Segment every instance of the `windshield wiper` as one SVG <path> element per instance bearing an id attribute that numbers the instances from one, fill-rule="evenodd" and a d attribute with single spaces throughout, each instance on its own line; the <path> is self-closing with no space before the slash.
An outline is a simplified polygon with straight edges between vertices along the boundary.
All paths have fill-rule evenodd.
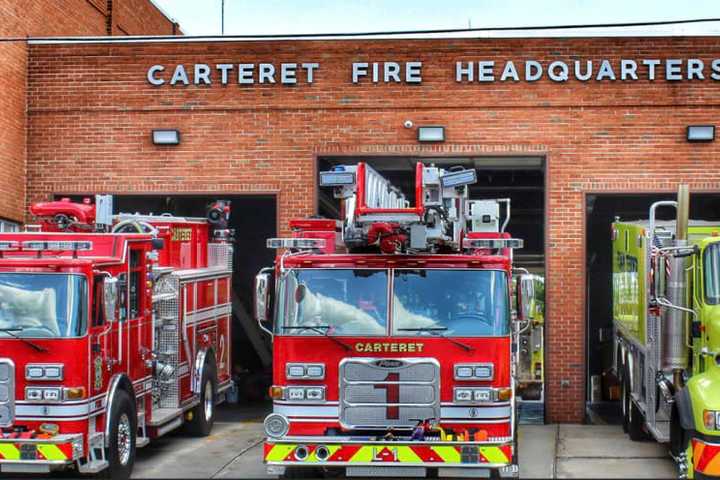
<path id="1" fill-rule="evenodd" d="M 476 349 L 471 346 L 454 339 L 450 337 L 445 336 L 442 332 L 449 330 L 447 327 L 437 326 L 439 327 L 424 327 L 402 328 L 397 329 L 398 331 L 421 332 L 429 332 L 431 333 L 436 332 L 439 337 L 446 339 L 455 344 L 461 347 L 467 351 L 472 351 Z"/>
<path id="2" fill-rule="evenodd" d="M 312 330 L 332 340 L 339 345 L 341 345 L 345 350 L 350 351 L 353 349 L 350 346 L 333 336 L 329 336 L 329 331 L 332 327 L 328 325 L 316 325 L 312 326 L 308 325 L 302 325 L 298 326 L 282 326 L 281 328 L 284 330 Z"/>
<path id="3" fill-rule="evenodd" d="M 13 332 L 20 332 L 25 328 L 21 327 L 12 327 L 8 328 L 4 328 L 0 329 L 0 333 L 5 333 L 16 339 L 20 340 L 31 347 L 35 350 L 39 352 L 47 352 L 48 350 L 41 346 L 36 344 L 25 338 L 18 335 Z"/>

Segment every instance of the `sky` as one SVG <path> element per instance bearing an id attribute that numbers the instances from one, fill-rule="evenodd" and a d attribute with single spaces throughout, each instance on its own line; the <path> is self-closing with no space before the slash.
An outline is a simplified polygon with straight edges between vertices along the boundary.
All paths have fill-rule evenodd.
<path id="1" fill-rule="evenodd" d="M 225 0 L 225 35 L 349 33 L 408 30 L 472 28 L 507 26 L 524 26 L 635 22 L 706 18 L 720 18 L 720 1 L 716 0 L 588 0 Z M 221 0 L 152 0 L 178 22 L 186 35 L 221 35 Z"/>

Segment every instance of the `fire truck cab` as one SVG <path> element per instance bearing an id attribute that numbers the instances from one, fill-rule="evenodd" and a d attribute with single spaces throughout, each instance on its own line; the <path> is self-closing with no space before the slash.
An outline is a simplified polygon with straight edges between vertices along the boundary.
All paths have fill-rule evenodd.
<path id="1" fill-rule="evenodd" d="M 225 224 L 230 206 L 220 201 L 211 207 L 208 219 L 134 215 L 112 216 L 111 197 L 98 196 L 95 204 L 60 201 L 32 205 L 31 212 L 43 221 L 33 232 L 0 234 L 0 473 L 42 473 L 74 467 L 79 473 L 108 473 L 113 479 L 130 477 L 136 449 L 186 423 L 194 434 L 207 435 L 212 427 L 216 402 L 230 385 L 230 309 L 231 247 Z"/>
<path id="2" fill-rule="evenodd" d="M 348 476 L 518 476 L 514 341 L 523 322 L 515 322 L 511 307 L 512 249 L 523 245 L 504 231 L 509 219 L 509 200 L 468 200 L 468 185 L 476 182 L 475 170 L 448 170 L 416 164 L 415 206 L 367 163 L 320 173 L 321 185 L 334 188 L 335 196 L 341 200 L 342 220 L 312 219 L 291 221 L 292 238 L 268 239 L 268 247 L 281 249 L 273 268 L 263 269 L 256 278 L 256 316 L 261 326 L 273 337 L 273 411 L 265 420 L 264 460 L 269 473 L 289 477 L 337 470 Z"/>

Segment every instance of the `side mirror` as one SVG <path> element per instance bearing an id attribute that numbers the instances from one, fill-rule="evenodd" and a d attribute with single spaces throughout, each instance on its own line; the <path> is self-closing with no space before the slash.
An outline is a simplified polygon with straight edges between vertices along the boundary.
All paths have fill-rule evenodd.
<path id="1" fill-rule="evenodd" d="M 257 322 L 262 330 L 271 335 L 273 334 L 264 324 L 270 320 L 270 293 L 272 282 L 272 269 L 263 269 L 256 275 L 254 283 L 254 315 Z"/>
<path id="2" fill-rule="evenodd" d="M 103 293 L 103 313 L 107 322 L 114 322 L 117 320 L 116 315 L 116 310 L 118 295 L 118 282 L 117 278 L 105 277 L 103 281 L 102 289 Z"/>
<path id="3" fill-rule="evenodd" d="M 522 275 L 518 278 L 517 285 L 517 303 L 518 319 L 522 321 L 527 321 L 532 320 L 535 316 L 534 308 L 535 302 L 535 285 L 533 275 Z"/>

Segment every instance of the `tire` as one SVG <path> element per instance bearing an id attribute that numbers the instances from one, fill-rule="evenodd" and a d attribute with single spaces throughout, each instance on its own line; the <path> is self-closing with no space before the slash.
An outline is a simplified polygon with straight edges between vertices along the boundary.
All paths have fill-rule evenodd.
<path id="1" fill-rule="evenodd" d="M 649 438 L 647 433 L 644 428 L 644 417 L 642 413 L 628 393 L 628 436 L 633 441 L 643 441 Z"/>
<path id="2" fill-rule="evenodd" d="M 628 379 L 626 371 L 623 375 L 623 379 L 621 383 L 621 399 L 622 417 L 623 415 L 622 424 L 623 432 L 628 433 L 629 427 L 629 419 L 630 401 L 631 403 Z"/>
<path id="3" fill-rule="evenodd" d="M 670 426 L 670 450 L 672 455 L 677 458 L 680 455 L 686 451 L 690 440 L 689 432 L 684 429 L 681 424 L 677 407 L 673 405 Z"/>
<path id="4" fill-rule="evenodd" d="M 214 362 L 210 361 L 206 361 L 201 380 L 200 403 L 191 410 L 192 414 L 192 418 L 187 426 L 187 430 L 192 436 L 203 437 L 208 436 L 211 432 L 214 424 L 216 413 L 217 391 L 217 376 Z"/>
<path id="5" fill-rule="evenodd" d="M 109 447 L 105 449 L 105 456 L 109 463 L 108 468 L 103 472 L 105 477 L 114 480 L 126 480 L 130 478 L 134 465 L 136 450 L 137 424 L 137 416 L 130 395 L 123 390 L 119 390 L 116 398 L 111 405 L 110 416 L 110 430 Z"/>

